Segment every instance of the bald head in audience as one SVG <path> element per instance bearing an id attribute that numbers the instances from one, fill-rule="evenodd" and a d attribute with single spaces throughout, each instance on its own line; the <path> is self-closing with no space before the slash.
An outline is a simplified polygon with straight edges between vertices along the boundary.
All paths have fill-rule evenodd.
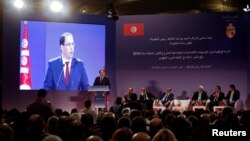
<path id="1" fill-rule="evenodd" d="M 63 141 L 59 136 L 50 134 L 51 135 L 46 136 L 42 141 Z"/>
<path id="2" fill-rule="evenodd" d="M 135 133 L 132 137 L 131 141 L 150 141 L 151 138 L 150 137 L 147 133 L 143 132 L 137 132 L 139 133 Z"/>
<path id="3" fill-rule="evenodd" d="M 130 141 L 133 134 L 132 130 L 129 128 L 123 127 L 125 128 L 120 128 L 115 131 L 112 136 L 110 141 Z"/>
<path id="4" fill-rule="evenodd" d="M 100 137 L 95 135 L 93 135 L 89 136 L 86 140 L 87 141 L 103 141 Z"/>
<path id="5" fill-rule="evenodd" d="M 151 137 L 152 137 L 162 128 L 163 128 L 162 120 L 159 118 L 153 118 L 150 122 L 150 127 Z"/>

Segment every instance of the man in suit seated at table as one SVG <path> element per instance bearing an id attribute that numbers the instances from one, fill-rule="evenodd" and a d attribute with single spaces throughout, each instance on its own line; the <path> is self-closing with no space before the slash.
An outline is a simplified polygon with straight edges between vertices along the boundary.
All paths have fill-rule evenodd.
<path id="1" fill-rule="evenodd" d="M 133 109 L 142 110 L 142 106 L 138 101 L 137 102 L 138 98 L 137 94 L 133 93 L 131 95 L 131 100 L 124 105 L 124 108 L 130 108 L 131 111 Z"/>
<path id="2" fill-rule="evenodd" d="M 133 88 L 131 86 L 128 90 L 128 92 L 129 93 L 125 94 L 124 99 L 125 99 L 125 103 L 127 103 L 131 101 L 133 99 L 131 98 L 133 94 L 137 95 L 137 94 L 133 92 Z M 136 100 L 137 100 L 137 99 L 136 98 Z"/>
<path id="3" fill-rule="evenodd" d="M 229 91 L 226 97 L 226 101 L 228 106 L 234 107 L 236 101 L 240 99 L 240 93 L 235 87 L 235 85 L 231 84 L 229 87 Z"/>
<path id="4" fill-rule="evenodd" d="M 209 98 L 208 107 L 210 111 L 213 111 L 213 107 L 216 106 L 223 105 L 222 102 L 224 101 L 225 97 L 223 92 L 221 92 L 221 88 L 218 84 L 215 88 L 215 91 L 211 94 Z"/>
<path id="5" fill-rule="evenodd" d="M 139 97 L 140 102 L 142 102 L 144 108 L 145 106 L 145 109 L 149 109 L 149 110 L 153 108 L 152 104 L 153 106 L 153 101 L 155 98 L 155 97 L 152 93 L 147 90 L 147 88 L 143 87 L 141 90 L 141 95 Z"/>
<path id="6" fill-rule="evenodd" d="M 193 93 L 191 104 L 192 102 L 192 106 L 205 106 L 206 104 L 207 98 L 208 100 L 207 92 L 205 91 L 203 86 L 201 85 L 199 85 L 198 88 L 198 90 L 194 92 L 194 95 Z"/>
<path id="7" fill-rule="evenodd" d="M 143 87 L 141 90 L 141 94 L 139 98 L 139 100 L 154 100 L 155 98 L 155 97 L 152 93 L 147 90 L 147 88 Z"/>
<path id="8" fill-rule="evenodd" d="M 174 94 L 172 92 L 172 88 L 166 88 L 164 93 L 160 96 L 160 100 L 161 100 L 163 105 L 167 108 L 169 107 L 171 103 L 174 99 Z"/>

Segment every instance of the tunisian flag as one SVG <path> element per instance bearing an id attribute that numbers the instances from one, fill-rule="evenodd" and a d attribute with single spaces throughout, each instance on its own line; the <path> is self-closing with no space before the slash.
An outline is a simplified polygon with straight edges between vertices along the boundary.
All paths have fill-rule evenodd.
<path id="1" fill-rule="evenodd" d="M 24 21 L 23 35 L 22 38 L 21 52 L 20 69 L 20 90 L 30 90 L 32 88 L 31 77 L 31 72 L 30 67 L 31 69 L 30 60 L 30 56 L 28 44 L 28 28 L 27 26 L 28 22 L 26 21 Z"/>
<path id="2" fill-rule="evenodd" d="M 124 24 L 123 27 L 123 35 L 126 36 L 143 36 L 144 34 L 144 23 L 126 23 L 128 24 Z"/>

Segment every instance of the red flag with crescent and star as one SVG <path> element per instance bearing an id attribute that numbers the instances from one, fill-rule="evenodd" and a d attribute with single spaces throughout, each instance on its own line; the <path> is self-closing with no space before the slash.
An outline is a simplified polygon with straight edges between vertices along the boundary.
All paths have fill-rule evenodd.
<path id="1" fill-rule="evenodd" d="M 22 38 L 21 51 L 20 68 L 20 90 L 30 90 L 32 88 L 31 75 L 31 71 L 30 54 L 29 50 L 28 33 L 28 22 L 26 21 L 24 21 L 23 33 Z"/>

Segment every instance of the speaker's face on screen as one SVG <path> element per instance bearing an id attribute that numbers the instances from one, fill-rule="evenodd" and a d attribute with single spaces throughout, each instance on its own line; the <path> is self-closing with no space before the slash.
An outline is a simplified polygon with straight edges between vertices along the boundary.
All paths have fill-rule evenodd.
<path id="1" fill-rule="evenodd" d="M 65 41 L 63 45 L 61 45 L 61 47 L 62 53 L 65 58 L 70 59 L 73 57 L 74 52 L 74 48 L 75 44 L 74 41 L 73 36 L 65 36 Z"/>

